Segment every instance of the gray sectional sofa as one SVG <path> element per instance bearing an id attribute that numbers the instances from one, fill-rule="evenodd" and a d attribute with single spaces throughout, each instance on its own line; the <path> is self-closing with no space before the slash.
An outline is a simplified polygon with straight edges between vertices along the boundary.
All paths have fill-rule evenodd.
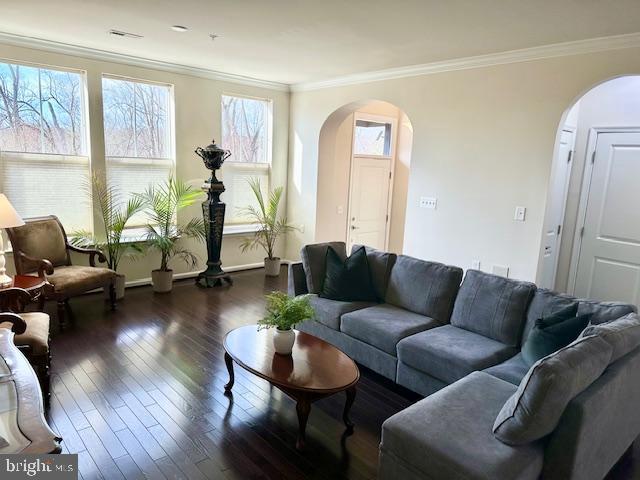
<path id="1" fill-rule="evenodd" d="M 578 301 L 578 314 L 591 313 L 591 324 L 604 324 L 637 311 L 633 305 L 584 300 L 538 288 L 534 285 L 469 269 L 464 278 L 460 268 L 367 248 L 367 258 L 379 303 L 341 302 L 319 297 L 324 271 L 324 255 L 329 244 L 346 259 L 345 243 L 307 245 L 301 252 L 302 262 L 289 265 L 289 294 L 309 294 L 317 316 L 298 327 L 337 346 L 360 364 L 426 397 L 383 423 L 379 471 L 381 479 L 601 479 L 640 433 L 640 319 L 636 316 L 630 319 L 633 328 L 610 335 L 620 343 L 615 359 L 609 351 L 602 352 L 595 382 L 575 366 L 561 387 L 579 385 L 583 379 L 588 385 L 583 391 L 576 388 L 558 420 L 542 409 L 561 405 L 563 401 L 548 397 L 550 391 L 571 396 L 560 387 L 554 389 L 545 383 L 565 378 L 546 364 L 568 365 L 582 353 L 606 344 L 589 338 L 565 348 L 569 360 L 555 359 L 528 367 L 519 351 L 537 319 Z M 536 433 L 541 425 L 549 427 L 542 439 L 516 443 L 497 438 L 506 427 L 513 428 Z M 512 405 L 505 425 L 497 425 L 496 418 L 504 413 L 509 401 Z"/>

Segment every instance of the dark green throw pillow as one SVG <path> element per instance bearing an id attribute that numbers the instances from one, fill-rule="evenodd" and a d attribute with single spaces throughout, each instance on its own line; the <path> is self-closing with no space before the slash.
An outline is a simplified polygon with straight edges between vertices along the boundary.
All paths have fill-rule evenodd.
<path id="1" fill-rule="evenodd" d="M 376 302 L 377 300 L 370 274 L 369 266 L 365 248 L 363 247 L 354 252 L 343 261 L 333 248 L 329 247 L 326 254 L 325 277 L 319 297 L 341 301 L 363 301 Z"/>
<path id="2" fill-rule="evenodd" d="M 563 322 L 572 318 L 576 317 L 578 309 L 578 303 L 574 302 L 568 306 L 552 314 L 547 316 L 543 316 L 543 318 L 538 319 L 536 323 L 540 322 L 541 326 L 545 327 L 559 323 Z"/>
<path id="3" fill-rule="evenodd" d="M 587 314 L 575 316 L 577 309 L 577 304 L 573 315 L 568 317 L 567 313 L 571 311 L 569 307 L 553 315 L 537 320 L 522 348 L 522 355 L 525 362 L 530 366 L 542 358 L 555 352 L 574 341 L 587 326 L 592 314 Z"/>

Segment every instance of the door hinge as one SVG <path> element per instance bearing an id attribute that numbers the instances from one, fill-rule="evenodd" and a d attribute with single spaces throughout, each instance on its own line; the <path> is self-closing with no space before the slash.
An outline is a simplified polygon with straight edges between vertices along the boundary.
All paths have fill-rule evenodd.
<path id="1" fill-rule="evenodd" d="M 387 213 L 386 218 L 386 219 L 387 224 L 389 220 L 389 216 Z"/>
<path id="2" fill-rule="evenodd" d="M 580 237 L 583 237 L 584 235 L 585 228 L 583 227 L 581 227 L 580 233 Z"/>
<path id="3" fill-rule="evenodd" d="M 573 150 L 569 150 L 567 161 L 567 163 L 570 163 L 572 159 L 574 152 Z"/>
<path id="4" fill-rule="evenodd" d="M 594 150 L 592 154 L 591 163 L 593 164 L 595 163 L 596 151 Z"/>
<path id="5" fill-rule="evenodd" d="M 561 232 L 562 227 L 563 226 L 559 225 L 557 227 L 557 236 L 559 236 Z"/>
<path id="6" fill-rule="evenodd" d="M 392 177 L 392 173 L 390 170 L 389 175 L 389 179 L 393 178 Z"/>

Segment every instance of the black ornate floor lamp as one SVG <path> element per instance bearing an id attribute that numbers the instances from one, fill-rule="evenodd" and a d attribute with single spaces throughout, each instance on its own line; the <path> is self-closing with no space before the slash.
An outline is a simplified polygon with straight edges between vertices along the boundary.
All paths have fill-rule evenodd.
<path id="1" fill-rule="evenodd" d="M 221 286 L 225 281 L 232 285 L 232 278 L 221 267 L 221 251 L 225 211 L 225 203 L 220 200 L 220 196 L 225 190 L 223 182 L 217 179 L 216 172 L 231 153 L 218 147 L 213 139 L 212 144 L 204 148 L 198 147 L 194 152 L 202 158 L 207 169 L 211 170 L 211 178 L 205 183 L 208 198 L 202 204 L 204 221 L 207 229 L 207 251 L 208 257 L 206 270 L 197 275 L 196 283 L 202 287 Z"/>

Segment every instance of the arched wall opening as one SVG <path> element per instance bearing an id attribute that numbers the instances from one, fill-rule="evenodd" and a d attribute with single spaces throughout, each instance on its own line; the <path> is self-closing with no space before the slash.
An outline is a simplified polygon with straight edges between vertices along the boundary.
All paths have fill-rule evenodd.
<path id="1" fill-rule="evenodd" d="M 640 174 L 640 150 L 627 161 L 595 168 L 594 163 L 599 148 L 603 149 L 607 135 L 618 135 L 616 142 L 626 142 L 624 135 L 629 135 L 628 140 L 630 145 L 636 141 L 634 135 L 640 135 L 640 75 L 627 75 L 605 80 L 579 95 L 564 113 L 559 124 L 554 151 L 538 267 L 537 281 L 542 286 L 559 291 L 606 300 L 623 300 L 638 303 L 640 292 L 633 293 L 617 283 L 616 279 L 625 276 L 624 282 L 640 282 L 640 263 L 606 259 L 609 265 L 619 265 L 622 269 L 616 272 L 605 265 L 604 260 L 585 248 L 588 239 L 599 237 L 635 236 L 634 227 L 622 232 L 623 225 L 639 224 L 640 217 L 633 216 L 631 208 L 624 208 L 623 201 L 630 207 L 636 202 L 627 188 L 635 188 L 623 178 Z M 580 275 L 585 276 L 586 269 L 591 271 L 589 279 L 584 278 L 583 287 L 576 283 Z M 594 222 L 589 222 L 588 212 L 600 218 L 596 229 Z M 640 225 L 637 227 L 638 238 L 625 238 L 629 245 L 640 239 Z M 611 172 L 624 175 L 612 185 Z M 608 198 L 604 197 L 606 189 L 620 193 Z M 613 161 L 611 157 L 604 157 L 603 162 Z M 592 256 L 591 260 L 586 258 L 587 253 Z M 584 265 L 579 272 L 578 264 Z M 607 184 L 604 191 L 599 188 Z"/>
<path id="2" fill-rule="evenodd" d="M 350 215 L 350 196 L 353 186 L 353 165 L 354 119 L 362 115 L 378 116 L 393 119 L 395 127 L 394 143 L 389 190 L 387 232 L 385 249 L 402 254 L 403 248 L 410 166 L 413 141 L 413 127 L 407 115 L 398 107 L 388 102 L 377 100 L 362 100 L 344 105 L 329 115 L 323 124 L 319 134 L 315 241 L 349 241 L 349 229 L 353 227 Z"/>

